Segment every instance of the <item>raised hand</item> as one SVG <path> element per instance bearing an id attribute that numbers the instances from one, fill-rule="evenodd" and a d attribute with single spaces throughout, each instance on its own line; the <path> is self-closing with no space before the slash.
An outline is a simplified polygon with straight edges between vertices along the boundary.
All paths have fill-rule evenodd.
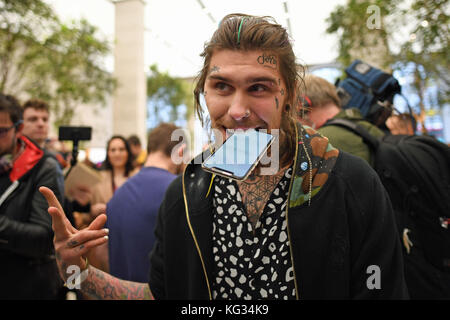
<path id="1" fill-rule="evenodd" d="M 106 214 L 100 214 L 87 228 L 80 231 L 73 227 L 67 218 L 61 205 L 52 191 L 46 187 L 41 187 L 39 190 L 47 200 L 49 206 L 48 211 L 52 218 L 52 228 L 54 232 L 54 244 L 57 263 L 60 274 L 65 282 L 69 276 L 68 271 L 69 266 L 74 265 L 78 266 L 82 271 L 87 267 L 84 257 L 90 249 L 105 243 L 108 241 L 108 229 L 102 229 L 106 221 Z"/>

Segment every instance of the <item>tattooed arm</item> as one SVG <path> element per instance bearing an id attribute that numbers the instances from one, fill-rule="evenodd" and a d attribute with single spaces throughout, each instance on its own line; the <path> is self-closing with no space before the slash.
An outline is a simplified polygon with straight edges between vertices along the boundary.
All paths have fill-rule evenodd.
<path id="1" fill-rule="evenodd" d="M 75 266 L 82 270 L 79 281 L 81 291 L 91 297 L 97 299 L 154 299 L 148 284 L 121 280 L 95 268 L 87 265 L 87 262 L 83 257 L 89 254 L 90 250 L 108 242 L 108 229 L 102 229 L 106 221 L 106 215 L 102 214 L 96 217 L 92 223 L 86 228 L 82 230 L 78 230 L 73 227 L 65 216 L 63 209 L 61 205 L 52 191 L 46 187 L 42 187 L 38 190 L 43 194 L 47 201 L 49 206 L 48 212 L 52 217 L 52 228 L 54 232 L 54 241 L 55 253 L 58 269 L 62 279 L 66 282 L 69 278 L 70 270 Z"/>
<path id="2" fill-rule="evenodd" d="M 95 299 L 108 300 L 154 300 L 153 296 L 147 283 L 141 283 L 128 281 L 119 279 L 92 266 L 89 265 L 87 278 L 81 283 L 81 291 L 90 297 Z"/>

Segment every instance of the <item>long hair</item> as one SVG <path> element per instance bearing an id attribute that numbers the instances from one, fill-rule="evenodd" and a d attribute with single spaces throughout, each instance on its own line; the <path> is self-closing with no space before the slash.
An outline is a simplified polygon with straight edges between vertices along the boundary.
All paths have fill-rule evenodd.
<path id="1" fill-rule="evenodd" d="M 102 164 L 102 169 L 109 170 L 113 171 L 113 167 L 110 161 L 108 153 L 109 148 L 112 141 L 116 139 L 119 139 L 123 141 L 127 154 L 127 160 L 125 166 L 125 176 L 129 177 L 129 173 L 133 170 L 133 165 L 132 161 L 133 161 L 131 150 L 129 145 L 127 141 L 123 136 L 119 135 L 114 135 L 108 140 L 106 150 L 106 158 L 104 162 Z"/>
<path id="2" fill-rule="evenodd" d="M 210 66 L 210 62 L 214 51 L 219 50 L 252 51 L 259 50 L 275 55 L 278 59 L 279 70 L 286 85 L 286 91 L 287 95 L 280 129 L 282 135 L 286 135 L 286 145 L 283 146 L 287 156 L 291 156 L 295 150 L 295 131 L 296 113 L 295 106 L 297 105 L 298 89 L 299 84 L 303 82 L 303 67 L 297 64 L 289 36 L 286 30 L 271 17 L 266 16 L 260 17 L 237 13 L 225 16 L 209 42 L 205 44 L 204 49 L 201 55 L 204 59 L 203 69 L 198 73 L 194 94 L 195 99 L 194 104 L 196 113 L 203 125 L 205 125 L 205 120 L 200 102 L 200 97 L 204 92 L 204 87 Z"/>

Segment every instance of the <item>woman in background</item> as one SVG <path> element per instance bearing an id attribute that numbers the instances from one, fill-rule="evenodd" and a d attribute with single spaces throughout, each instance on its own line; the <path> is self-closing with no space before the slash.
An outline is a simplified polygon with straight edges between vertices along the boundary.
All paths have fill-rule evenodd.
<path id="1" fill-rule="evenodd" d="M 128 143 L 125 138 L 119 135 L 115 135 L 107 142 L 107 153 L 106 158 L 102 165 L 101 169 L 102 181 L 94 187 L 92 203 L 93 207 L 97 204 L 106 204 L 114 194 L 115 190 L 121 186 L 128 178 L 134 174 L 132 163 L 132 157 L 131 150 Z M 96 216 L 100 213 L 91 208 L 91 213 L 96 214 L 93 216 Z"/>

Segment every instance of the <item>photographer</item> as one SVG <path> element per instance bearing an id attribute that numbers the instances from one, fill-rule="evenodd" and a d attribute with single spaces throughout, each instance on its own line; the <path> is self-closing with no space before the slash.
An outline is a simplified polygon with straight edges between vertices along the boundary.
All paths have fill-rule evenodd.
<path id="1" fill-rule="evenodd" d="M 321 134 L 327 137 L 333 146 L 364 159 L 374 168 L 389 195 L 396 218 L 399 232 L 402 236 L 404 262 L 405 266 L 405 277 L 411 299 L 450 299 L 450 234 L 446 223 L 449 219 L 450 201 L 448 190 L 450 185 L 450 149 L 445 145 L 430 137 L 414 135 L 415 121 L 411 114 L 391 115 L 385 123 L 391 132 L 386 134 L 373 123 L 382 123 L 390 110 L 383 110 L 380 104 L 374 105 L 360 103 L 369 90 L 353 91 L 354 105 L 347 103 L 342 110 L 335 86 L 323 79 L 309 74 L 305 79 L 306 88 L 300 113 L 300 122 L 318 129 Z"/>
<path id="2" fill-rule="evenodd" d="M 309 74 L 305 76 L 305 89 L 304 94 L 301 98 L 303 104 L 299 113 L 299 121 L 304 124 L 316 129 L 324 136 L 328 138 L 331 144 L 335 147 L 350 153 L 363 159 L 373 166 L 373 156 L 369 147 L 363 141 L 362 137 L 345 128 L 335 125 L 323 126 L 329 119 L 346 119 L 365 128 L 375 137 L 382 137 L 384 132 L 364 118 L 359 109 L 355 108 L 341 109 L 341 102 L 334 85 L 322 78 Z"/>

